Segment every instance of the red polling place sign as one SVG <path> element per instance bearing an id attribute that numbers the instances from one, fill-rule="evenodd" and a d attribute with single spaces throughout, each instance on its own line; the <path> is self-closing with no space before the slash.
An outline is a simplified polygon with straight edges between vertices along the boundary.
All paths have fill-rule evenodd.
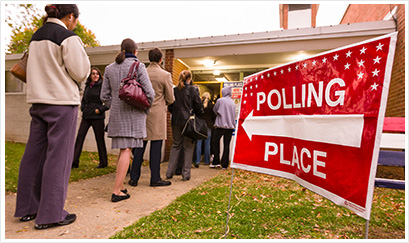
<path id="1" fill-rule="evenodd" d="M 371 208 L 378 155 L 396 42 L 396 32 L 376 38 L 323 53 L 304 60 L 283 65 L 246 77 L 244 81 L 237 131 L 231 167 L 274 175 L 294 180 L 303 186 L 329 199 L 337 204 L 348 208 L 360 216 L 369 219 Z"/>

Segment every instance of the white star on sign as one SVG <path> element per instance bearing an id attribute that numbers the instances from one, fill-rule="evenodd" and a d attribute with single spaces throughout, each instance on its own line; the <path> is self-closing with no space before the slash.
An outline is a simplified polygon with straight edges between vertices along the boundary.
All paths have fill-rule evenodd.
<path id="1" fill-rule="evenodd" d="M 382 59 L 378 56 L 374 59 L 372 60 L 374 60 L 374 64 L 379 63 L 380 63 L 380 59 Z"/>
<path id="2" fill-rule="evenodd" d="M 324 57 L 322 60 L 323 63 L 326 63 L 327 59 Z"/>
<path id="3" fill-rule="evenodd" d="M 299 66 L 298 65 L 294 68 L 297 70 L 298 70 Z"/>
<path id="4" fill-rule="evenodd" d="M 245 96 L 246 98 L 248 94 L 246 92 Z"/>
<path id="5" fill-rule="evenodd" d="M 363 66 L 365 61 L 362 60 L 358 62 L 359 67 L 360 66 Z"/>
<path id="6" fill-rule="evenodd" d="M 316 61 L 315 60 L 312 62 L 313 66 L 317 65 L 316 64 Z"/>
<path id="7" fill-rule="evenodd" d="M 250 93 L 250 96 L 253 96 L 253 93 Z"/>
<path id="8" fill-rule="evenodd" d="M 264 79 L 264 76 L 262 74 L 261 79 Z"/>
<path id="9" fill-rule="evenodd" d="M 360 54 L 364 54 L 367 49 L 368 48 L 363 47 L 360 51 Z"/>
<path id="10" fill-rule="evenodd" d="M 351 57 L 352 52 L 350 51 L 349 50 L 346 54 L 346 57 Z"/>
<path id="11" fill-rule="evenodd" d="M 360 72 L 358 75 L 358 78 L 361 79 L 363 78 L 364 73 Z"/>
<path id="12" fill-rule="evenodd" d="M 289 72 L 291 72 L 291 68 L 289 66 L 288 71 Z"/>
<path id="13" fill-rule="evenodd" d="M 267 73 L 267 77 L 270 77 L 270 73 Z"/>
<path id="14" fill-rule="evenodd" d="M 250 89 L 252 89 L 252 86 L 250 86 Z"/>
<path id="15" fill-rule="evenodd" d="M 282 74 L 285 72 L 281 69 L 280 73 L 281 71 L 281 75 Z"/>
<path id="16" fill-rule="evenodd" d="M 246 100 L 245 99 L 243 103 L 246 104 Z"/>
<path id="17" fill-rule="evenodd" d="M 344 64 L 345 70 L 348 69 L 349 69 L 350 65 L 348 62 L 345 66 Z"/>
<path id="18" fill-rule="evenodd" d="M 247 87 L 245 87 L 245 90 L 247 90 Z"/>
<path id="19" fill-rule="evenodd" d="M 256 83 L 255 88 L 258 88 L 258 84 L 257 85 Z"/>
<path id="20" fill-rule="evenodd" d="M 377 88 L 379 85 L 375 83 L 372 85 L 371 86 L 371 91 L 376 90 L 377 90 Z"/>
<path id="21" fill-rule="evenodd" d="M 338 60 L 339 55 L 337 53 L 334 57 L 333 55 L 334 60 Z"/>
<path id="22" fill-rule="evenodd" d="M 303 66 L 305 69 L 307 67 L 307 63 L 304 63 Z"/>
<path id="23" fill-rule="evenodd" d="M 371 73 L 373 73 L 373 77 L 376 76 L 378 76 L 378 74 L 380 71 L 376 69 L 374 69 L 376 70 Z"/>
<path id="24" fill-rule="evenodd" d="M 276 76 L 277 72 L 274 72 L 274 76 Z"/>
<path id="25" fill-rule="evenodd" d="M 377 50 L 375 51 L 382 50 L 383 44 L 379 43 L 377 47 L 376 45 Z"/>

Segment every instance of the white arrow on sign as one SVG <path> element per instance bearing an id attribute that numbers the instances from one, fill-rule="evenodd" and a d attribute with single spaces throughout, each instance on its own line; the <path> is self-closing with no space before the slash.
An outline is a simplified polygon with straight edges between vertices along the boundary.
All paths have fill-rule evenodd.
<path id="1" fill-rule="evenodd" d="M 253 116 L 253 110 L 244 121 L 242 125 L 251 141 L 253 135 L 271 136 L 295 138 L 310 141 L 333 144 L 360 148 L 361 144 L 362 133 L 363 131 L 364 119 L 363 114 L 341 115 L 298 115 L 276 116 Z"/>

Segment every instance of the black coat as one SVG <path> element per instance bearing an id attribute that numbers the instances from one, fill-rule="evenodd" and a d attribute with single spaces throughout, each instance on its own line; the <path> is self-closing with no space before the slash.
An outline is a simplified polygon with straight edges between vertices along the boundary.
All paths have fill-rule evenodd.
<path id="1" fill-rule="evenodd" d="M 102 86 L 102 80 L 98 80 L 92 87 L 91 89 L 90 85 L 90 81 L 86 83 L 84 92 L 83 97 L 81 103 L 82 118 L 87 120 L 94 119 L 105 119 L 105 111 L 109 109 L 107 106 L 103 105 L 102 101 L 100 99 L 100 94 Z M 100 112 L 100 114 L 96 114 L 95 111 L 97 108 Z"/>
<path id="2" fill-rule="evenodd" d="M 201 118 L 205 120 L 208 128 L 210 128 L 210 129 L 214 127 L 214 123 L 216 118 L 216 115 L 213 110 L 214 104 L 209 100 L 206 108 L 204 108 L 204 112 Z"/>
<path id="3" fill-rule="evenodd" d="M 185 83 L 185 86 L 181 91 L 178 87 L 174 87 L 174 93 L 175 99 L 174 103 L 168 106 L 170 113 L 172 114 L 171 123 L 172 126 L 184 126 L 186 122 L 190 115 L 191 109 L 198 116 L 202 115 L 203 111 L 203 106 L 200 98 L 199 91 L 197 88 L 189 84 Z"/>

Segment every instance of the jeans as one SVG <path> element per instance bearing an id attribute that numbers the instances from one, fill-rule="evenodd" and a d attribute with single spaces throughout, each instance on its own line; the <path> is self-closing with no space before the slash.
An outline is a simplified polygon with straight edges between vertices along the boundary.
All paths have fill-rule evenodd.
<path id="1" fill-rule="evenodd" d="M 212 129 L 208 128 L 207 133 L 208 137 L 206 139 L 197 141 L 196 150 L 196 157 L 195 164 L 200 164 L 202 149 L 202 143 L 204 140 L 204 161 L 205 165 L 210 164 L 210 150 L 211 134 L 211 130 Z"/>

